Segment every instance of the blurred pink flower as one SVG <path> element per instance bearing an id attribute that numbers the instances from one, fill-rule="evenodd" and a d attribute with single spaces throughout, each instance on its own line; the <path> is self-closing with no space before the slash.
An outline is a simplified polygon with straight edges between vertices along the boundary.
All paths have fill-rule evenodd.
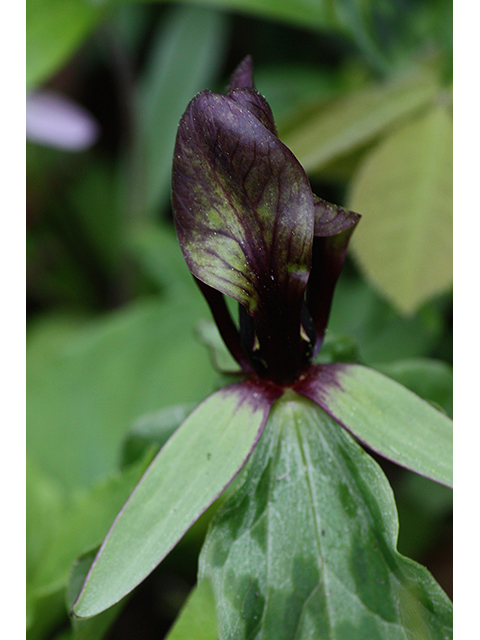
<path id="1" fill-rule="evenodd" d="M 68 151 L 83 151 L 90 147 L 97 141 L 100 131 L 98 123 L 92 115 L 84 108 L 69 98 L 59 93 L 49 90 L 39 90 L 26 95 L 26 135 L 28 140 L 35 143 Z"/>

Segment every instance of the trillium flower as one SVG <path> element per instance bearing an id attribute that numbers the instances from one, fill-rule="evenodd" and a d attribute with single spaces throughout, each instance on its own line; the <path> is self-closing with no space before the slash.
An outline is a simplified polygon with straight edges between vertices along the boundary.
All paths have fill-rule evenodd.
<path id="1" fill-rule="evenodd" d="M 175 225 L 185 260 L 208 303 L 223 340 L 237 363 L 242 378 L 212 394 L 191 413 L 161 450 L 116 519 L 91 568 L 73 610 L 76 616 L 91 616 L 118 601 L 148 575 L 244 467 L 259 439 L 273 405 L 281 396 L 309 398 L 343 427 L 383 456 L 445 484 L 450 484 L 451 421 L 430 405 L 390 379 L 367 367 L 348 363 L 317 364 L 314 360 L 322 346 L 335 287 L 345 259 L 348 242 L 361 216 L 328 203 L 313 194 L 306 173 L 291 151 L 279 139 L 270 107 L 253 86 L 252 61 L 247 57 L 235 71 L 226 95 L 204 91 L 192 99 L 179 124 L 173 164 L 173 204 Z M 233 320 L 224 296 L 234 299 L 239 305 L 239 325 Z"/>
<path id="2" fill-rule="evenodd" d="M 361 216 L 327 203 L 313 195 L 307 176 L 292 152 L 279 139 L 268 102 L 253 88 L 251 59 L 247 58 L 234 75 L 227 96 L 204 91 L 191 101 L 180 123 L 175 150 L 173 170 L 173 201 L 175 225 L 185 259 L 206 297 L 225 343 L 244 372 L 249 376 L 278 385 L 276 393 L 281 393 L 281 387 L 294 385 L 308 370 L 323 340 L 335 285 L 345 258 L 348 241 Z M 224 294 L 238 301 L 240 310 L 240 329 L 236 329 L 225 303 Z"/>

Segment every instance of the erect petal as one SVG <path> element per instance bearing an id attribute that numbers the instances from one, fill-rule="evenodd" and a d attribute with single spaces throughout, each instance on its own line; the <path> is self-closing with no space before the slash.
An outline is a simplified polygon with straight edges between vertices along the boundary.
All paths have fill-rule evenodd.
<path id="1" fill-rule="evenodd" d="M 291 152 L 253 112 L 257 94 L 248 90 L 237 90 L 229 97 L 205 91 L 191 101 L 180 123 L 175 151 L 173 173 L 173 203 L 176 228 L 184 256 L 191 271 L 201 281 L 238 301 L 255 321 L 255 328 L 261 345 L 275 333 L 276 347 L 285 349 L 285 359 L 295 350 L 299 352 L 301 310 L 310 268 L 314 226 L 313 195 L 305 172 Z"/>
<path id="2" fill-rule="evenodd" d="M 317 197 L 314 197 L 315 227 L 315 234 L 312 255 L 312 266 L 307 289 L 306 301 L 308 309 L 314 321 L 316 332 L 316 343 L 314 355 L 318 352 L 321 346 L 327 325 L 336 284 L 344 263 L 349 240 L 360 219 L 360 215 L 329 203 Z"/>
<path id="3" fill-rule="evenodd" d="M 253 62 L 252 58 L 249 54 L 239 64 L 231 76 L 227 91 L 232 91 L 239 88 L 254 88 L 253 73 Z"/>
<path id="4" fill-rule="evenodd" d="M 279 388 L 257 379 L 255 383 L 248 380 L 221 389 L 202 402 L 177 429 L 155 458 L 118 515 L 106 537 L 87 576 L 73 609 L 74 616 L 85 617 L 95 615 L 121 599 L 145 578 L 163 559 L 198 518 L 223 491 L 243 467 L 255 447 L 262 432 L 271 407 L 283 391 Z"/>
<path id="5" fill-rule="evenodd" d="M 254 89 L 253 72 L 253 62 L 251 56 L 247 56 L 238 66 L 232 75 L 227 89 L 229 97 L 242 105 L 254 115 L 268 130 L 277 135 L 277 131 L 272 112 L 267 100 L 259 93 Z"/>
<path id="6" fill-rule="evenodd" d="M 381 455 L 405 467 L 448 486 L 452 486 L 452 446 L 453 432 L 451 420 L 427 402 L 393 380 L 372 369 L 357 364 L 336 363 L 325 365 L 314 365 L 308 372 L 293 388 L 299 394 L 311 399 L 362 442 Z"/>

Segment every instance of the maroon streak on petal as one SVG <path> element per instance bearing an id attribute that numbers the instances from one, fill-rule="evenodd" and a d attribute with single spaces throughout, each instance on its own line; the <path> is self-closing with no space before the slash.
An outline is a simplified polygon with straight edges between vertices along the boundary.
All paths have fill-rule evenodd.
<path id="1" fill-rule="evenodd" d="M 347 363 L 334 363 L 325 365 L 313 365 L 305 376 L 301 377 L 292 388 L 297 393 L 310 399 L 323 409 L 358 440 L 380 455 L 402 466 L 442 484 L 452 487 L 452 455 L 453 433 L 452 422 L 447 416 L 407 389 L 381 373 L 362 365 Z"/>
<path id="2" fill-rule="evenodd" d="M 329 392 L 333 389 L 338 390 L 342 390 L 339 375 L 345 367 L 345 363 L 333 363 L 331 364 L 316 364 L 312 365 L 305 375 L 301 376 L 299 380 L 293 385 L 292 389 L 300 395 L 308 398 L 320 406 L 335 419 L 337 419 L 328 408 L 328 404 Z"/>
<path id="3" fill-rule="evenodd" d="M 239 88 L 254 88 L 253 73 L 253 62 L 252 57 L 248 54 L 237 67 L 231 76 L 227 91 L 232 91 Z"/>

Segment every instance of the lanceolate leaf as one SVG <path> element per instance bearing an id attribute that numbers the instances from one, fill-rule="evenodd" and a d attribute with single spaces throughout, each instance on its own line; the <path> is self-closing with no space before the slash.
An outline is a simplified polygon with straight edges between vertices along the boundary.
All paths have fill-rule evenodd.
<path id="1" fill-rule="evenodd" d="M 403 313 L 412 313 L 426 300 L 450 287 L 452 282 L 453 190 L 453 139 L 452 118 L 445 105 L 437 105 L 404 125 L 388 137 L 372 153 L 360 168 L 353 183 L 349 206 L 366 213 L 352 244 L 358 262 L 374 285 Z"/>
<path id="2" fill-rule="evenodd" d="M 278 393 L 265 386 L 253 387 L 247 380 L 218 391 L 198 406 L 160 451 L 114 522 L 87 577 L 73 610 L 77 617 L 90 617 L 111 606 L 128 593 L 150 573 L 176 544 L 195 521 L 222 492 L 243 466 L 261 434 L 268 412 Z"/>
<path id="3" fill-rule="evenodd" d="M 359 439 L 376 452 L 393 461 L 414 471 L 448 486 L 453 486 L 453 428 L 451 419 L 404 387 L 380 373 L 360 365 L 337 363 L 326 365 L 316 365 L 296 387 L 297 392 L 313 400 Z"/>
<path id="4" fill-rule="evenodd" d="M 452 637 L 451 607 L 448 599 L 427 570 L 396 552 L 398 525 L 393 495 L 382 470 L 344 430 L 321 409 L 296 396 L 285 396 L 274 407 L 263 435 L 245 473 L 245 481 L 215 516 L 200 557 L 200 578 L 211 580 L 217 605 L 218 640 L 409 640 L 413 639 L 444 640 Z"/>

